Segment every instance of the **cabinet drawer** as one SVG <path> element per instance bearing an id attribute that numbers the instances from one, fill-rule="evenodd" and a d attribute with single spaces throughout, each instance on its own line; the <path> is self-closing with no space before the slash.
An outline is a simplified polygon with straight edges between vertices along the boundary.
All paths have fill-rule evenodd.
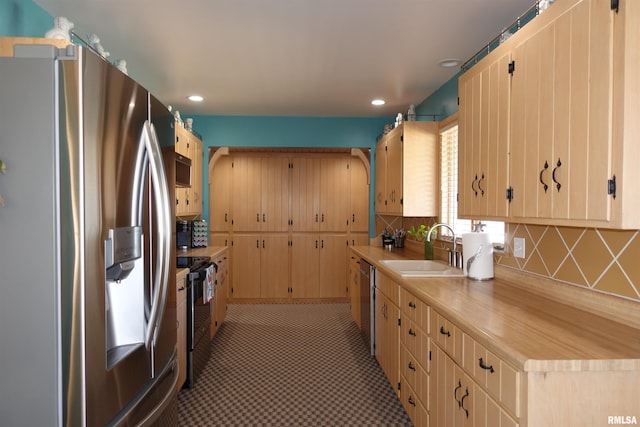
<path id="1" fill-rule="evenodd" d="M 406 317 L 402 317 L 401 326 L 401 342 L 418 362 L 426 372 L 430 372 L 430 340 L 427 334 L 416 326 L 417 325 Z"/>
<path id="2" fill-rule="evenodd" d="M 520 382 L 520 376 L 519 372 L 504 362 L 468 335 L 464 334 L 463 341 L 464 351 L 463 349 L 464 356 L 463 367 L 488 393 L 499 401 L 509 411 L 517 417 L 520 417 L 520 401 L 519 396 Z"/>
<path id="3" fill-rule="evenodd" d="M 429 394 L 429 377 L 426 371 L 425 372 L 413 355 L 403 346 L 401 346 L 400 363 L 400 369 L 401 375 L 406 381 L 413 391 L 415 395 L 424 407 L 428 410 Z"/>
<path id="4" fill-rule="evenodd" d="M 429 416 L 428 409 L 423 405 L 414 389 L 410 386 L 404 377 L 401 377 L 401 394 L 400 398 L 403 406 L 414 426 L 429 427 Z"/>
<path id="5" fill-rule="evenodd" d="M 431 323 L 434 328 L 432 335 L 432 337 L 449 356 L 456 362 L 461 365 L 463 356 L 462 333 L 456 326 L 434 310 L 432 310 L 432 318 Z"/>
<path id="6" fill-rule="evenodd" d="M 430 333 L 430 307 L 410 293 L 410 292 L 403 288 L 401 291 L 401 305 L 402 313 L 418 325 L 418 327 L 428 334 Z"/>

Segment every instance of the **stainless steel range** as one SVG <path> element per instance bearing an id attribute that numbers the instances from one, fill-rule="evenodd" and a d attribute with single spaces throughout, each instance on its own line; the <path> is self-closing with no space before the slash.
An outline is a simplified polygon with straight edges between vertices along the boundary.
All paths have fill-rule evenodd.
<path id="1" fill-rule="evenodd" d="M 177 257 L 177 268 L 190 268 L 187 283 L 187 349 L 178 349 L 178 351 L 187 351 L 187 377 L 183 387 L 192 388 L 210 357 L 210 334 L 211 302 L 214 296 L 215 275 L 217 271 L 217 265 L 211 261 L 211 257 Z"/>

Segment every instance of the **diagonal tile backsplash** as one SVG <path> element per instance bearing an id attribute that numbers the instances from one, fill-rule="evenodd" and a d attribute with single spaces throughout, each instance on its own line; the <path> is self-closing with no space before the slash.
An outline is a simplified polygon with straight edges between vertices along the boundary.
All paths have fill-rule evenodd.
<path id="1" fill-rule="evenodd" d="M 518 224 L 507 224 L 505 253 L 496 256 L 496 264 L 551 278 L 560 281 L 640 301 L 640 239 L 638 230 L 614 230 Z M 525 258 L 514 258 L 513 253 L 513 240 L 517 236 L 525 239 Z"/>

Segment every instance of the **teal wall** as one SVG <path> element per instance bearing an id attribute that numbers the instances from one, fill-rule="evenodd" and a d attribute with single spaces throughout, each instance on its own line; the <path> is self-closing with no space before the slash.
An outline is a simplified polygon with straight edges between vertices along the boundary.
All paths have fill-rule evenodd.
<path id="1" fill-rule="evenodd" d="M 446 82 L 443 85 L 416 107 L 416 113 L 418 116 L 423 115 L 430 115 L 437 114 L 438 116 L 435 120 L 441 121 L 458 111 L 458 78 L 462 73 L 460 70 L 456 75 Z"/>
<path id="2" fill-rule="evenodd" d="M 42 37 L 53 25 L 53 19 L 48 13 L 30 0 L 0 0 L 0 36 L 29 37 Z"/>

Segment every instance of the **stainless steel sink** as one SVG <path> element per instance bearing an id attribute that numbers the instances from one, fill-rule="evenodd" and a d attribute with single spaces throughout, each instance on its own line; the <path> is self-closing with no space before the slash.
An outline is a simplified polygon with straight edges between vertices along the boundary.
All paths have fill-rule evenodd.
<path id="1" fill-rule="evenodd" d="M 399 274 L 404 277 L 464 277 L 463 269 L 454 268 L 443 262 L 430 260 L 382 260 L 381 263 L 382 263 Z"/>

